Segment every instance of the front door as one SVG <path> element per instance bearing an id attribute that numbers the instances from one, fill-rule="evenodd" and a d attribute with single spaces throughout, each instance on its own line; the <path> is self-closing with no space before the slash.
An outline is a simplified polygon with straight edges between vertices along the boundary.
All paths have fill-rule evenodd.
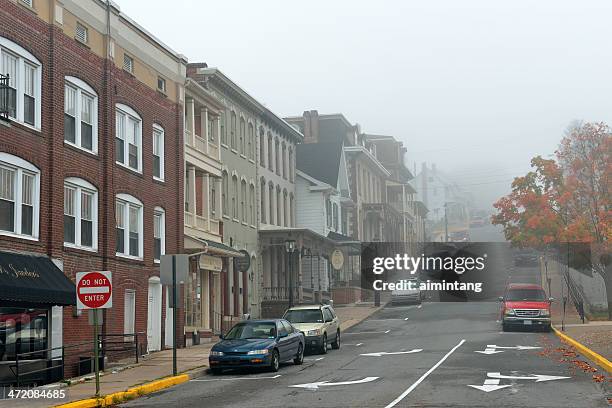
<path id="1" fill-rule="evenodd" d="M 159 351 L 161 348 L 161 319 L 162 311 L 161 307 L 162 303 L 161 296 L 161 284 L 158 277 L 153 277 L 149 279 L 148 296 L 148 307 L 147 330 L 147 349 L 149 352 L 154 351 Z"/>

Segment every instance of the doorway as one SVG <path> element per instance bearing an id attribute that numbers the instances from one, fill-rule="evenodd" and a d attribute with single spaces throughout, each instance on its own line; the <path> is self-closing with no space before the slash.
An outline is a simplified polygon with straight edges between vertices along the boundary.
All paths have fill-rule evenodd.
<path id="1" fill-rule="evenodd" d="M 148 307 L 147 330 L 147 351 L 149 352 L 161 350 L 161 327 L 162 305 L 162 288 L 159 277 L 152 277 L 149 279 L 148 292 Z"/>

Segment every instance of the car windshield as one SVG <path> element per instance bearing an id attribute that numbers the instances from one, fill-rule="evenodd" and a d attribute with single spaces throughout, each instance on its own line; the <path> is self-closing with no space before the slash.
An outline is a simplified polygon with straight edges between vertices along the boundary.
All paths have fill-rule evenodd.
<path id="1" fill-rule="evenodd" d="M 241 339 L 270 339 L 276 337 L 276 326 L 274 322 L 246 322 L 244 323 L 240 323 L 236 325 L 225 335 L 224 339 L 230 340 Z"/>
<path id="2" fill-rule="evenodd" d="M 541 289 L 513 289 L 508 291 L 505 300 L 512 301 L 542 301 L 546 300 L 545 292 Z"/>
<path id="3" fill-rule="evenodd" d="M 317 309 L 299 309 L 295 310 L 288 310 L 283 318 L 287 320 L 292 323 L 322 323 L 323 319 L 321 310 Z"/>

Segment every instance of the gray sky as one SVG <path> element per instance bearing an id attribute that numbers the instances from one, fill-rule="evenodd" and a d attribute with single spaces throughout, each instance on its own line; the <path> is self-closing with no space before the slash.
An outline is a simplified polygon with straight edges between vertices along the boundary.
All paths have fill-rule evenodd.
<path id="1" fill-rule="evenodd" d="M 390 134 L 404 141 L 410 163 L 432 162 L 489 202 L 507 190 L 513 176 L 526 172 L 530 158 L 536 154 L 549 155 L 554 151 L 564 130 L 572 119 L 612 122 L 612 50 L 609 44 L 612 34 L 612 1 L 493 1 L 447 0 L 433 1 L 277 0 L 209 1 L 115 0 L 123 11 L 193 63 L 203 61 L 222 70 L 256 98 L 281 116 L 301 114 L 305 109 L 317 109 L 322 113 L 343 112 L 351 122 L 358 122 L 367 133 Z"/>

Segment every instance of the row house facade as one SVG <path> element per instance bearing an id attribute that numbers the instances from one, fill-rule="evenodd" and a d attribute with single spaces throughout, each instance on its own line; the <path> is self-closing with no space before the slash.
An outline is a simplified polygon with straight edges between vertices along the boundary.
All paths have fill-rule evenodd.
<path id="1" fill-rule="evenodd" d="M 221 134 L 225 111 L 225 104 L 192 78 L 188 78 L 185 85 L 184 180 L 184 252 L 201 254 L 192 259 L 188 276 L 184 286 L 183 304 L 185 315 L 185 325 L 184 329 L 186 345 L 199 344 L 202 338 L 208 339 L 222 330 L 224 292 L 223 287 L 224 277 L 233 258 L 243 254 L 223 244 L 222 196 L 224 177 L 221 155 Z"/>
<path id="2" fill-rule="evenodd" d="M 0 73 L 7 79 L 8 87 L 5 101 L 8 123 L 0 127 L 0 269 L 6 272 L 17 265 L 23 273 L 14 278 L 3 272 L 1 286 L 12 295 L 0 297 L 0 317 L 6 326 L 0 335 L 4 350 L 0 363 L 14 359 L 18 353 L 90 340 L 93 334 L 86 314 L 76 310 L 74 282 L 76 272 L 108 269 L 113 275 L 113 307 L 104 311 L 102 334 L 142 333 L 136 344 L 142 352 L 160 350 L 169 334 L 167 303 L 159 279 L 159 262 L 164 253 L 183 252 L 183 230 L 172 226 L 183 225 L 183 126 L 186 59 L 164 45 L 112 4 L 99 1 L 5 0 L 0 8 Z M 77 370 L 76 355 L 67 355 L 65 376 L 75 375 Z M 0 364 L 3 377 L 9 364 Z M 28 342 L 16 342 L 31 333 Z M 58 349 L 50 354 L 59 359 Z M 35 325 L 43 330 L 30 330 Z"/>
<path id="3" fill-rule="evenodd" d="M 257 228 L 258 223 L 257 166 L 256 162 L 257 134 L 259 118 L 263 113 L 262 106 L 249 94 L 217 68 L 210 68 L 204 63 L 188 64 L 188 77 L 209 92 L 224 105 L 220 115 L 218 143 L 221 163 L 221 185 L 214 195 L 219 195 L 220 205 L 218 216 L 222 223 L 222 249 L 226 251 L 244 251 L 225 259 L 221 276 L 221 314 L 223 321 L 223 327 L 227 327 L 246 314 L 257 316 L 259 312 L 259 271 L 257 265 L 257 247 L 258 243 Z M 240 256 L 249 258 L 249 268 L 241 271 L 234 259 Z"/>

